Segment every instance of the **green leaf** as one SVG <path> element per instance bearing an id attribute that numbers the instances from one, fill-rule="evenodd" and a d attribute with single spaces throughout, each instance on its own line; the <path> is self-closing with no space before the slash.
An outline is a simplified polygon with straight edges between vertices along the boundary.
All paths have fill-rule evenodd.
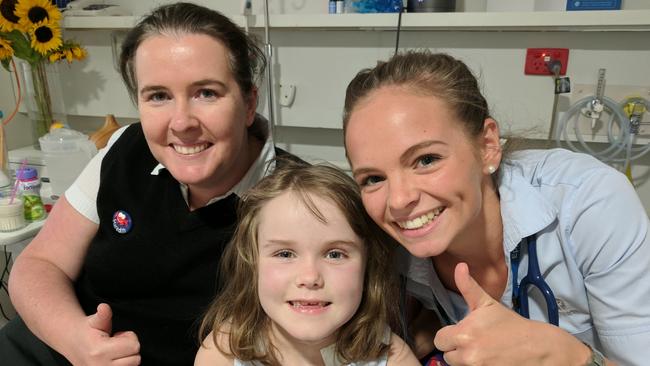
<path id="1" fill-rule="evenodd" d="M 11 45 L 14 50 L 14 55 L 19 58 L 25 60 L 30 63 L 34 63 L 37 62 L 43 58 L 39 53 L 32 49 L 29 38 L 19 31 L 14 29 L 12 32 L 6 33 L 3 34 L 3 37 L 11 42 Z"/>
<path id="2" fill-rule="evenodd" d="M 7 71 L 12 72 L 11 68 L 10 67 L 10 62 L 11 58 L 7 58 L 0 61 L 2 64 L 2 65 Z"/>

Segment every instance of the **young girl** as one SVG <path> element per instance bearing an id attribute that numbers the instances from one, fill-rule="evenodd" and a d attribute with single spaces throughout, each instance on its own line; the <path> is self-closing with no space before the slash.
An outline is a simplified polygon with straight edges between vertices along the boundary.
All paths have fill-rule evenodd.
<path id="1" fill-rule="evenodd" d="M 224 254 L 222 276 L 226 281 L 224 290 L 214 302 L 205 317 L 200 332 L 204 340 L 195 360 L 196 365 L 420 365 L 403 341 L 389 330 L 388 324 L 394 317 L 395 293 L 392 279 L 389 241 L 382 235 L 365 212 L 355 182 L 344 173 L 334 168 L 321 165 L 308 166 L 283 162 L 273 173 L 242 197 L 239 214 L 239 224 L 232 241 Z"/>

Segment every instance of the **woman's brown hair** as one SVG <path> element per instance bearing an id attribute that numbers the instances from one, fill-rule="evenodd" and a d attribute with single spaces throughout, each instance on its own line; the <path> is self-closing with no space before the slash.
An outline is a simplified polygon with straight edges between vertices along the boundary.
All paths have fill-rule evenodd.
<path id="1" fill-rule="evenodd" d="M 395 55 L 387 61 L 381 61 L 373 68 L 365 69 L 359 72 L 347 87 L 344 108 L 343 128 L 345 133 L 350 116 L 355 106 L 377 89 L 387 86 L 398 86 L 415 93 L 434 96 L 446 102 L 450 109 L 465 125 L 465 129 L 469 136 L 476 137 L 483 131 L 484 122 L 490 115 L 488 105 L 480 89 L 477 79 L 471 71 L 463 62 L 443 53 L 432 53 L 425 50 L 411 51 Z"/>
<path id="2" fill-rule="evenodd" d="M 351 116 L 356 106 L 370 96 L 372 92 L 383 87 L 395 86 L 416 94 L 436 97 L 446 103 L 449 109 L 462 124 L 464 132 L 471 138 L 477 138 L 482 134 L 485 120 L 491 118 L 488 104 L 481 91 L 478 79 L 464 62 L 444 53 L 433 53 L 427 50 L 417 50 L 396 54 L 387 61 L 379 61 L 375 67 L 361 70 L 348 85 L 346 92 L 344 107 L 343 124 L 344 138 L 346 136 L 347 128 Z M 520 140 L 512 136 L 501 136 L 508 141 L 504 146 L 500 147 L 503 159 L 515 148 Z M 500 175 L 497 170 L 497 174 L 492 174 L 492 180 L 496 189 Z"/>

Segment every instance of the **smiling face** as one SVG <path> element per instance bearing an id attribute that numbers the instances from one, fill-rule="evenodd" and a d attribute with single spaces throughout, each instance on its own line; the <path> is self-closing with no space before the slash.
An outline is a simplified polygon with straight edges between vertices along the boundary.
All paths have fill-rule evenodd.
<path id="1" fill-rule="evenodd" d="M 243 177 L 251 163 L 251 149 L 247 129 L 252 123 L 255 111 L 255 97 L 244 98 L 229 66 L 229 52 L 221 43 L 209 36 L 201 34 L 181 34 L 177 35 L 156 35 L 145 39 L 137 49 L 134 62 L 138 89 L 137 94 L 140 117 L 149 148 L 156 159 L 165 166 L 176 179 L 188 185 L 191 192 L 194 187 L 212 191 L 214 196 L 225 193 Z"/>
<path id="2" fill-rule="evenodd" d="M 486 148 L 498 143 L 498 130 L 494 121 L 488 118 L 485 123 L 485 132 L 477 138 L 469 137 L 463 130 L 463 126 L 440 98 L 413 93 L 403 87 L 387 86 L 373 91 L 353 109 L 347 127 L 345 140 L 348 157 L 352 166 L 354 178 L 361 187 L 364 205 L 372 219 L 415 256 L 422 257 L 436 256 L 450 249 L 461 248 L 464 243 L 472 243 L 484 224 L 485 212 L 499 212 L 487 196 L 496 197 L 488 170 L 489 165 L 499 166 L 500 150 Z"/>
<path id="3" fill-rule="evenodd" d="M 258 274 L 258 292 L 261 305 L 272 322 L 273 336 L 281 342 L 315 346 L 319 349 L 335 342 L 336 330 L 350 320 L 357 310 L 362 298 L 366 257 L 363 243 L 350 226 L 339 208 L 319 196 L 309 195 L 326 222 L 321 222 L 295 193 L 287 192 L 266 203 L 259 215 L 258 241 L 259 245 Z"/>

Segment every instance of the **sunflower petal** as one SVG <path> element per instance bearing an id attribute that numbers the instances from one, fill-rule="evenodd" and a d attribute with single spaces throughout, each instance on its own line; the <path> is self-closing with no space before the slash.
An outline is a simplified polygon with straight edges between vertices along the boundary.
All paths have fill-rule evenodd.
<path id="1" fill-rule="evenodd" d="M 14 54 L 14 50 L 9 41 L 5 40 L 2 38 L 0 38 L 0 60 L 3 60 L 11 58 Z"/>
<path id="2" fill-rule="evenodd" d="M 40 22 L 31 29 L 30 29 L 29 33 L 31 41 L 31 47 L 42 55 L 44 56 L 50 51 L 58 49 L 62 44 L 61 32 L 56 23 L 44 22 Z"/>
<path id="3" fill-rule="evenodd" d="M 62 15 L 58 8 L 53 5 L 50 0 L 19 0 L 16 6 L 15 15 L 19 18 L 19 22 L 24 28 L 29 30 L 37 26 L 37 24 L 44 22 L 49 23 L 57 23 L 61 20 Z"/>

